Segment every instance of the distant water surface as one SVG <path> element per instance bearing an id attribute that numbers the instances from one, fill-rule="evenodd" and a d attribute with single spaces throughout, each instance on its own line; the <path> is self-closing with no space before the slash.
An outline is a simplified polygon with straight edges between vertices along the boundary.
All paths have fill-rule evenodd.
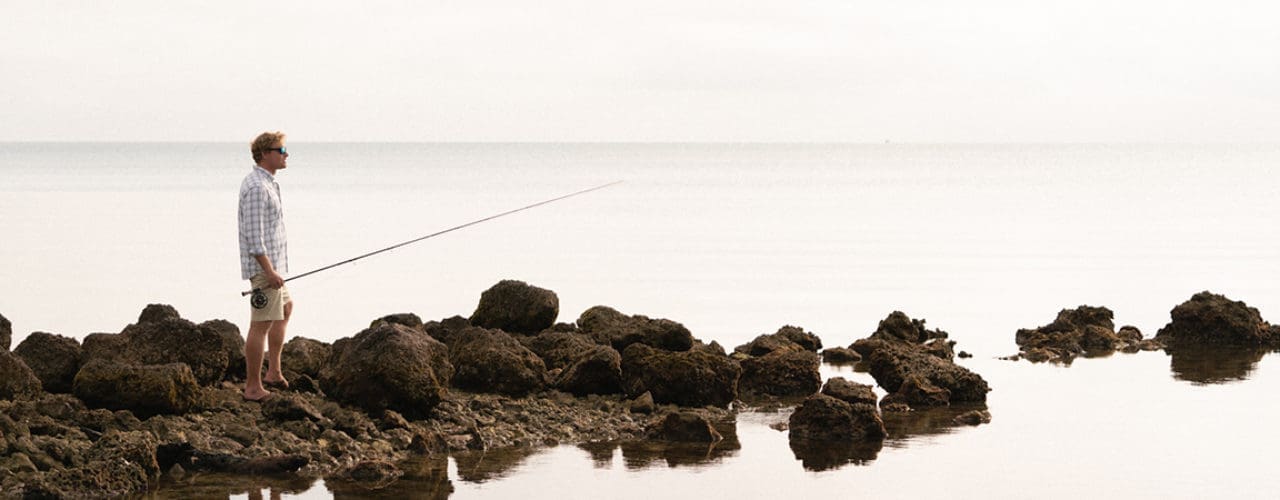
<path id="1" fill-rule="evenodd" d="M 786 414 L 746 413 L 735 424 L 740 448 L 701 463 L 628 465 L 625 448 L 607 453 L 566 446 L 537 451 L 482 481 L 466 479 L 452 458 L 446 471 L 460 497 L 580 497 L 865 495 L 880 498 L 1130 498 L 1269 497 L 1280 483 L 1271 472 L 1279 411 L 1275 358 L 1263 352 L 1198 361 L 1153 352 L 1077 361 L 1071 368 L 995 360 L 1016 351 L 1014 331 L 1050 323 L 1059 309 L 1086 304 L 1114 309 L 1117 325 L 1134 324 L 1150 337 L 1169 320 L 1169 309 L 1203 289 L 1248 302 L 1269 319 L 1280 307 L 1276 167 L 1280 152 L 1276 145 L 1037 145 L 321 144 L 290 142 L 289 168 L 280 173 L 294 274 L 471 220 L 618 179 L 624 184 L 497 220 L 290 283 L 298 307 L 289 334 L 331 341 L 354 334 L 380 315 L 411 311 L 428 320 L 471 313 L 481 292 L 501 279 L 518 279 L 558 292 L 563 322 L 596 305 L 682 322 L 699 338 L 732 347 L 791 323 L 814 332 L 829 346 L 843 346 L 869 334 L 894 309 L 928 321 L 977 357 L 963 362 L 990 381 L 992 424 L 891 438 L 875 458 L 821 470 L 809 469 L 771 425 Z M 149 302 L 171 303 L 189 320 L 223 318 L 248 327 L 236 252 L 236 192 L 252 161 L 242 144 L 0 144 L 0 313 L 14 322 L 14 345 L 34 330 L 82 338 L 92 332 L 119 332 Z M 305 496 L 330 496 L 318 483 Z M 866 382 L 871 378 L 845 369 L 840 374 Z"/>

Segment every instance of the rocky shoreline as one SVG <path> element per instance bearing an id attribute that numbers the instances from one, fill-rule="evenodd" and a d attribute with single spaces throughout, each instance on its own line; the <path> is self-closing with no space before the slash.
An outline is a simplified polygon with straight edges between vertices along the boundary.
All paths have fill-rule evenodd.
<path id="1" fill-rule="evenodd" d="M 985 404 L 990 387 L 981 376 L 955 363 L 955 342 L 923 321 L 894 311 L 869 336 L 846 347 L 823 347 L 820 337 L 790 325 L 728 351 L 715 342 L 704 343 L 678 322 L 622 313 L 606 306 L 591 307 L 571 323 L 555 323 L 560 311 L 555 293 L 517 281 L 502 281 L 483 293 L 474 315 L 426 322 L 407 312 L 375 319 L 368 329 L 330 344 L 297 337 L 285 344 L 283 366 L 292 387 L 259 404 L 241 399 L 244 339 L 235 325 L 222 319 L 193 324 L 170 306 L 151 304 L 119 334 L 95 333 L 81 341 L 48 333 L 34 332 L 10 352 L 10 322 L 0 318 L 0 498 L 53 498 L 137 494 L 206 474 L 325 479 L 330 488 L 393 491 L 395 483 L 425 480 L 443 489 L 449 485 L 440 460 L 488 450 L 517 450 L 564 444 L 613 449 L 619 443 L 634 456 L 663 456 L 667 445 L 730 450 L 737 444 L 726 425 L 742 409 L 796 408 L 778 429 L 789 433 L 792 450 L 807 468 L 819 470 L 874 459 L 886 439 L 928 427 L 983 424 L 992 420 Z M 1174 309 L 1172 322 L 1150 340 L 1128 326 L 1115 332 L 1110 309 L 1085 306 L 1063 312 L 1048 326 L 1016 332 L 1021 354 L 1008 359 L 1068 361 L 1076 356 L 1116 350 L 1176 348 L 1205 344 L 1280 347 L 1280 329 L 1263 322 L 1255 309 L 1206 291 Z M 872 387 L 837 377 L 823 381 L 819 371 L 822 362 L 859 364 L 887 395 L 878 399 Z"/>

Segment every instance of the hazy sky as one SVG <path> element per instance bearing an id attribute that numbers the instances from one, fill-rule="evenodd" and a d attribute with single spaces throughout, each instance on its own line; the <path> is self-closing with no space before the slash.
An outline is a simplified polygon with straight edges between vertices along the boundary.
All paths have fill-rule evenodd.
<path id="1" fill-rule="evenodd" d="M 0 23 L 0 140 L 247 140 L 264 129 L 283 129 L 296 141 L 811 141 L 878 142 L 1278 141 L 1280 129 L 1280 3 L 1257 1 L 785 1 L 501 2 L 33 1 L 3 0 Z"/>

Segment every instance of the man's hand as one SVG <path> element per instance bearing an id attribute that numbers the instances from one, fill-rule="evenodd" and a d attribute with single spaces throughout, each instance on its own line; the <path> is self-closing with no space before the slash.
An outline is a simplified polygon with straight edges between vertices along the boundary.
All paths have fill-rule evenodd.
<path id="1" fill-rule="evenodd" d="M 273 270 L 266 270 L 265 272 L 269 288 L 274 289 L 278 289 L 284 286 L 284 278 Z"/>

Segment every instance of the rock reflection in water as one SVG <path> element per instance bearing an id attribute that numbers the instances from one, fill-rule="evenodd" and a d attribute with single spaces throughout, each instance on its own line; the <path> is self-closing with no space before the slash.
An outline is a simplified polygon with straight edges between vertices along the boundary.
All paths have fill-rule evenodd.
<path id="1" fill-rule="evenodd" d="M 1201 384 L 1216 384 L 1247 379 L 1268 350 L 1256 347 L 1206 345 L 1202 346 L 1188 346 L 1170 347 L 1166 351 L 1171 357 L 1171 370 L 1175 379 Z"/>
<path id="2" fill-rule="evenodd" d="M 518 467 L 528 458 L 542 451 L 538 448 L 523 446 L 457 453 L 452 455 L 457 465 L 459 480 L 471 482 L 481 482 L 506 477 L 514 469 Z"/>
<path id="3" fill-rule="evenodd" d="M 284 495 L 296 495 L 310 490 L 318 479 L 313 478 L 284 475 L 279 477 L 265 476 L 248 476 L 219 473 L 186 473 L 176 477 L 171 474 L 162 475 L 156 490 L 146 495 L 147 499 L 210 498 L 226 498 L 233 495 L 246 495 L 251 499 L 277 499 Z"/>
<path id="4" fill-rule="evenodd" d="M 591 456 L 594 467 L 603 469 L 612 466 L 614 455 L 614 450 L 621 449 L 625 468 L 632 470 L 641 470 L 664 462 L 668 467 L 695 466 L 716 463 L 726 458 L 734 456 L 741 446 L 736 430 L 736 422 L 732 421 L 714 422 L 714 427 L 724 437 L 721 441 L 714 443 L 689 443 L 643 440 L 620 442 L 608 442 L 581 444 L 577 446 Z"/>
<path id="5" fill-rule="evenodd" d="M 885 412 L 881 414 L 888 436 L 885 440 L 845 441 L 790 439 L 789 444 L 795 457 L 806 470 L 815 471 L 835 470 L 850 464 L 861 466 L 871 465 L 883 447 L 901 447 L 913 437 L 950 433 L 954 428 L 968 426 L 957 421 L 957 417 L 971 411 L 987 409 L 985 405 L 958 405 L 954 406 L 904 412 Z"/>
<path id="6" fill-rule="evenodd" d="M 410 459 L 396 464 L 405 474 L 390 484 L 378 489 L 371 489 L 358 483 L 326 481 L 326 487 L 332 494 L 334 499 L 361 499 L 372 498 L 430 500 L 440 500 L 447 499 L 453 491 L 453 486 L 448 477 L 448 458 L 443 456 Z"/>

